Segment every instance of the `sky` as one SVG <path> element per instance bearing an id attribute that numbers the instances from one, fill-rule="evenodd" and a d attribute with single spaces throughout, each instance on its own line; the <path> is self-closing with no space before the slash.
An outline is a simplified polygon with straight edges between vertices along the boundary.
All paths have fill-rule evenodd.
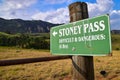
<path id="1" fill-rule="evenodd" d="M 110 23 L 112 31 L 114 29 L 120 30 L 120 1 L 118 0 L 0 0 L 0 17 L 6 19 L 16 19 L 31 20 L 41 20 L 53 23 L 69 23 L 69 13 L 68 6 L 72 3 L 80 1 L 81 2 L 86 2 L 88 5 L 89 16 L 90 18 L 101 15 L 108 14 L 110 15 Z"/>

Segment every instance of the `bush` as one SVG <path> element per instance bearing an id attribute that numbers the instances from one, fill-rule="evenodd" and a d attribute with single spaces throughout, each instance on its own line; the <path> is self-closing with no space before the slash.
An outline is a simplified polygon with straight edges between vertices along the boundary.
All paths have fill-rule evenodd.
<path id="1" fill-rule="evenodd" d="M 43 37 L 38 36 L 40 37 L 36 36 L 30 36 L 29 34 L 25 34 L 13 35 L 7 35 L 1 34 L 0 37 L 0 46 L 17 46 L 23 48 L 27 48 L 42 49 L 49 49 L 50 44 L 48 43 L 50 42 L 46 41 L 46 39 L 43 35 Z"/>
<path id="2" fill-rule="evenodd" d="M 116 50 L 120 50 L 119 48 L 116 48 Z"/>

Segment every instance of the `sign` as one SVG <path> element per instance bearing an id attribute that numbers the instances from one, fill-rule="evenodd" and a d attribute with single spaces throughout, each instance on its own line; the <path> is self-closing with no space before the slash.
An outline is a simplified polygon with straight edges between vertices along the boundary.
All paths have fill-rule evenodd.
<path id="1" fill-rule="evenodd" d="M 90 19 L 86 19 L 74 22 L 67 24 L 54 27 L 51 28 L 50 35 L 50 50 L 52 54 L 59 55 L 75 55 L 92 56 L 101 56 L 108 55 L 112 52 L 111 49 L 111 38 L 110 29 L 109 16 L 107 15 L 104 15 L 96 17 Z"/>

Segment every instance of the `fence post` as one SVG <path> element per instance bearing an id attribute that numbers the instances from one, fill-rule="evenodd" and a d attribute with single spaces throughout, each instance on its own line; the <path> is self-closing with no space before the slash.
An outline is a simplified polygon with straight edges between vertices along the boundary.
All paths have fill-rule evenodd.
<path id="1" fill-rule="evenodd" d="M 93 60 L 93 56 L 72 56 L 73 71 L 72 72 L 73 75 L 72 80 L 94 80 L 94 67 Z M 88 18 L 88 13 L 87 4 L 84 2 L 76 2 L 69 5 L 70 22 L 78 21 L 76 20 L 81 20 L 87 18 Z"/>

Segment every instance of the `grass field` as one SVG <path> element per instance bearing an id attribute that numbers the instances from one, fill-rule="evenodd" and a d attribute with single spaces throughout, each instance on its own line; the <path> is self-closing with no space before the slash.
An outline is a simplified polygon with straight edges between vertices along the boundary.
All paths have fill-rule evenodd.
<path id="1" fill-rule="evenodd" d="M 54 61 L 42 62 L 26 64 L 18 65 L 8 66 L 4 66 L 0 67 L 0 80 L 72 80 L 71 69 L 72 71 L 72 64 L 70 59 L 65 59 L 67 60 L 58 60 Z M 95 76 L 95 80 L 120 80 L 120 52 L 119 50 L 115 51 L 114 49 L 113 54 L 113 56 L 98 57 L 94 57 L 94 64 Z M 25 49 L 16 48 L 12 47 L 13 48 L 7 47 L 0 47 L 0 59 L 10 59 L 23 58 L 40 57 L 45 56 L 49 56 L 51 55 L 49 51 L 50 50 L 43 50 Z M 104 76 L 100 74 L 100 70 L 101 71 L 103 70 L 107 72 Z"/>
<path id="2" fill-rule="evenodd" d="M 59 60 L 55 61 L 41 62 L 28 64 L 18 65 L 10 66 L 6 66 L 0 67 L 0 80 L 56 80 L 63 79 L 65 77 L 70 77 L 71 75 L 70 76 L 71 68 L 71 60 L 67 59 L 68 60 Z M 24 58 L 39 57 L 46 56 L 50 56 L 49 50 L 42 50 L 26 49 L 21 49 L 17 48 L 17 49 L 13 47 L 14 48 L 4 47 L 0 47 L 0 57 L 1 61 L 3 59 L 9 59 Z"/>
<path id="3" fill-rule="evenodd" d="M 116 34 L 112 35 L 112 46 L 113 50 L 120 50 L 120 34 Z"/>
<path id="4" fill-rule="evenodd" d="M 113 51 L 113 52 L 112 56 L 97 57 L 94 57 L 94 63 L 95 67 L 94 65 L 95 70 L 95 74 L 96 80 L 120 80 L 120 51 Z M 103 77 L 100 73 L 100 71 L 102 71 L 103 70 L 107 72 L 108 73 L 104 76 Z"/>

